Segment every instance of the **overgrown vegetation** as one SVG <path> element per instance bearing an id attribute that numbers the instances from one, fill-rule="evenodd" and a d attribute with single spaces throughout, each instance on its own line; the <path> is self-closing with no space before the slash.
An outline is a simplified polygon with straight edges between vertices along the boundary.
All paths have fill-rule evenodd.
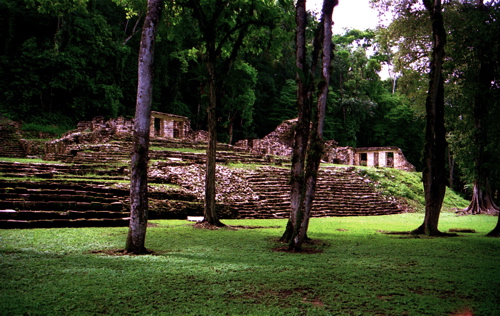
<path id="1" fill-rule="evenodd" d="M 138 314 L 201 315 L 447 315 L 456 312 L 469 311 L 475 315 L 494 315 L 500 308 L 500 295 L 494 289 L 500 282 L 500 276 L 497 272 L 497 255 L 500 248 L 500 239 L 483 237 L 495 224 L 497 218 L 483 215 L 456 217 L 446 212 L 442 217 L 440 228 L 444 231 L 454 228 L 474 228 L 477 233 L 454 238 L 404 238 L 379 234 L 377 230 L 410 230 L 420 223 L 422 214 L 407 214 L 375 217 L 313 218 L 308 235 L 316 241 L 312 246 L 320 252 L 311 254 L 292 254 L 272 250 L 283 245 L 276 242 L 287 220 L 225 220 L 228 225 L 262 227 L 257 229 L 230 228 L 217 230 L 194 229 L 187 221 L 151 221 L 157 227 L 149 227 L 146 246 L 156 254 L 137 257 L 117 255 L 116 250 L 124 247 L 127 228 L 0 230 L 0 288 L 3 298 L 0 302 L 0 310 L 6 315 L 37 314 L 65 315 L 69 314 L 92 315 L 103 313 L 114 315 Z"/>
<path id="2" fill-rule="evenodd" d="M 51 124 L 26 123 L 24 123 L 21 128 L 24 133 L 32 136 L 41 135 L 48 135 L 56 137 L 60 137 L 69 130 L 71 129 L 70 127 Z"/>
<path id="3" fill-rule="evenodd" d="M 424 194 L 422 180 L 420 172 L 408 172 L 391 168 L 381 168 L 357 167 L 358 172 L 362 175 L 370 178 L 374 183 L 375 188 L 380 191 L 385 195 L 394 197 L 408 204 L 410 208 L 416 211 L 424 211 L 425 205 Z M 466 207 L 470 202 L 466 200 L 453 190 L 447 188 L 445 198 L 442 209 L 443 212 L 453 212 Z"/>

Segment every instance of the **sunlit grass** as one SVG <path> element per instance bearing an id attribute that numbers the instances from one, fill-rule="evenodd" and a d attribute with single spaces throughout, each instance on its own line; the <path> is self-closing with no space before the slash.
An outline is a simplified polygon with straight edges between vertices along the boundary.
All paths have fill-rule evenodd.
<path id="1" fill-rule="evenodd" d="M 9 162 L 14 163 L 12 162 L 25 163 L 36 163 L 49 164 L 68 165 L 59 161 L 48 161 L 38 158 L 20 158 L 4 157 L 0 157 L 0 161 L 5 162 Z"/>
<path id="2" fill-rule="evenodd" d="M 158 226 L 148 228 L 146 246 L 157 254 L 142 256 L 111 256 L 111 250 L 124 248 L 128 228 L 35 229 L 31 230 L 0 230 L 0 289 L 2 296 L 0 311 L 6 315 L 40 314 L 47 315 L 92 315 L 105 313 L 115 315 L 421 315 L 448 315 L 468 308 L 476 315 L 494 315 L 500 308 L 500 294 L 495 290 L 500 284 L 498 269 L 500 240 L 483 236 L 495 226 L 497 218 L 483 215 L 457 217 L 445 212 L 441 217 L 440 228 L 444 232 L 451 228 L 471 228 L 478 232 L 451 238 L 414 238 L 383 235 L 378 230 L 412 230 L 422 223 L 423 214 L 406 214 L 374 217 L 312 218 L 309 235 L 323 252 L 312 254 L 273 252 L 273 248 L 283 246 L 276 241 L 284 230 L 287 220 L 223 220 L 228 225 L 261 227 L 254 229 L 226 228 L 215 230 L 194 229 L 191 222 L 176 220 L 150 221 Z"/>

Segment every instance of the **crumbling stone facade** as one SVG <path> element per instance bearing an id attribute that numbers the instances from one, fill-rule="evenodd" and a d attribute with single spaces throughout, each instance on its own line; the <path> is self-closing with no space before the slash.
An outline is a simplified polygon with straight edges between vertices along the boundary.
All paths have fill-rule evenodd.
<path id="1" fill-rule="evenodd" d="M 284 121 L 272 132 L 261 139 L 249 139 L 238 141 L 234 146 L 253 153 L 263 155 L 286 156 L 292 156 L 292 150 L 294 134 L 294 127 L 298 119 L 293 119 Z"/>
<path id="2" fill-rule="evenodd" d="M 104 144 L 113 138 L 124 138 L 129 137 L 133 134 L 134 124 L 133 119 L 128 119 L 121 117 L 106 120 L 103 116 L 94 117 L 92 121 L 83 121 L 77 124 L 77 129 L 64 134 L 62 138 L 47 142 L 45 145 L 45 158 L 51 160 L 66 155 L 73 155 L 77 152 L 83 150 L 90 144 Z M 151 125 L 150 136 L 152 139 L 157 138 L 162 138 L 183 139 L 196 142 L 206 140 L 206 134 L 202 132 L 192 132 L 189 119 L 186 117 L 153 111 L 151 114 Z"/>

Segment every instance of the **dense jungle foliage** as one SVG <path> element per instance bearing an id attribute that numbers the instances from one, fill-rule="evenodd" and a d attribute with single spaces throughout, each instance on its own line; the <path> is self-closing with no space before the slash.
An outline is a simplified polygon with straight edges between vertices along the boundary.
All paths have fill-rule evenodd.
<path id="1" fill-rule="evenodd" d="M 24 123 L 25 128 L 59 130 L 71 129 L 79 120 L 88 120 L 95 116 L 114 117 L 119 116 L 132 117 L 135 109 L 138 52 L 141 29 L 146 9 L 146 0 L 0 0 L 0 115 Z M 420 170 L 423 144 L 424 108 L 427 79 L 427 55 L 430 39 L 430 29 L 423 10 L 401 9 L 389 27 L 373 30 L 350 30 L 333 38 L 335 45 L 327 114 L 324 134 L 326 139 L 334 139 L 342 146 L 399 146 L 410 162 Z M 448 33 L 446 72 L 447 125 L 450 148 L 450 180 L 456 189 L 463 190 L 464 184 L 473 182 L 478 149 L 485 153 L 483 157 L 493 191 L 497 188 L 500 167 L 494 158 L 498 156 L 498 124 L 492 123 L 499 115 L 498 97 L 499 39 L 498 7 L 477 11 L 464 1 L 447 1 L 444 11 Z M 249 26 L 241 49 L 230 71 L 223 75 L 223 104 L 217 109 L 219 142 L 233 142 L 246 138 L 263 137 L 284 120 L 296 117 L 295 50 L 294 44 L 295 26 L 293 0 L 254 1 L 254 14 L 262 23 Z M 166 2 L 156 44 L 153 110 L 190 117 L 193 129 L 206 129 L 208 97 L 206 62 L 206 40 L 186 1 Z M 236 26 L 235 16 L 226 12 L 221 15 L 221 32 Z M 382 79 L 379 74 L 383 65 L 393 65 L 393 78 Z M 475 107 L 479 91 L 485 91 L 486 108 Z M 481 134 L 476 133 L 477 115 L 481 110 Z M 229 55 L 230 47 L 221 44 L 220 56 Z M 481 66 L 491 70 L 486 74 L 476 71 Z M 312 15 L 309 23 L 319 23 Z"/>

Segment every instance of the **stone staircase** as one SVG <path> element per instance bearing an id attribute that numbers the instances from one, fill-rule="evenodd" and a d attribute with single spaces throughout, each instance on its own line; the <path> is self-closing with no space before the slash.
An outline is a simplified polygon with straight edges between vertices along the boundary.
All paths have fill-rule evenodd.
<path id="1" fill-rule="evenodd" d="M 312 212 L 312 217 L 338 216 L 361 216 L 397 214 L 405 211 L 398 203 L 383 196 L 372 188 L 364 178 L 355 173 L 353 168 L 345 168 L 335 167 L 333 168 L 323 168 L 319 174 L 317 189 Z M 255 193 L 259 196 L 259 200 L 235 204 L 241 218 L 288 218 L 290 206 L 289 180 L 289 169 L 268 167 L 247 179 Z"/>
<path id="2" fill-rule="evenodd" d="M 128 169 L 111 167 L 107 164 L 65 164 L 0 162 L 0 176 L 5 180 L 0 180 L 0 228 L 6 228 L 127 226 L 129 218 L 129 190 L 125 188 L 117 188 L 117 180 L 129 180 Z M 357 216 L 384 215 L 400 213 L 406 211 L 393 201 L 374 191 L 367 180 L 359 175 L 354 168 L 338 167 L 323 167 L 319 174 L 317 191 L 312 213 L 312 217 L 335 216 Z M 258 199 L 247 202 L 233 202 L 219 205 L 221 218 L 288 218 L 290 205 L 289 196 L 289 168 L 283 168 L 264 166 L 246 175 L 246 180 Z M 161 185 L 151 187 L 149 195 L 150 199 L 150 219 L 184 219 L 188 216 L 203 216 L 203 202 L 181 189 L 170 189 Z M 162 183 L 152 178 L 149 183 Z M 95 175 L 99 176 L 100 181 L 96 181 Z"/>
<path id="3" fill-rule="evenodd" d="M 103 177 L 105 176 L 107 180 L 128 180 L 129 176 L 126 172 L 126 168 L 114 166 L 104 163 L 82 164 L 39 163 L 30 163 L 8 162 L 0 161 L 0 175 L 5 178 L 21 178 L 32 177 L 46 179 L 51 179 L 56 178 L 60 179 L 69 178 L 77 178 L 88 179 L 88 175 L 93 175 Z"/>
<path id="4" fill-rule="evenodd" d="M 93 182 L 89 181 L 81 182 L 70 182 L 54 180 L 24 181 L 0 180 L 0 229 L 13 228 L 39 228 L 62 227 L 109 227 L 128 226 L 130 210 L 129 201 L 129 190 L 112 187 L 113 183 Z M 149 196 L 150 206 L 149 219 L 184 219 L 189 215 L 203 216 L 203 205 L 191 194 L 175 191 L 156 192 L 150 189 Z"/>
<path id="5" fill-rule="evenodd" d="M 46 181 L 29 181 L 19 182 L 4 180 L 0 180 L 0 228 L 36 228 L 59 227 L 97 227 L 124 226 L 128 225 L 129 213 L 126 204 L 128 197 L 128 191 L 112 189 L 108 185 L 101 183 L 69 183 Z"/>

